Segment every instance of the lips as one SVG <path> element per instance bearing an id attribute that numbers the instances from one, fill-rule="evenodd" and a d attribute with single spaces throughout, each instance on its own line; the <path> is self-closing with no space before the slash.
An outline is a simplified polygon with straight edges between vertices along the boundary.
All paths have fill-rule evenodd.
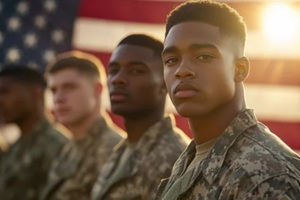
<path id="1" fill-rule="evenodd" d="M 66 114 L 70 111 L 69 110 L 68 108 L 60 108 L 56 109 L 55 113 L 61 116 Z"/>
<path id="2" fill-rule="evenodd" d="M 62 106 L 64 107 L 58 106 L 54 108 L 54 114 L 57 115 L 62 116 L 66 115 L 70 112 L 70 108 L 68 107 L 66 107 Z"/>
<path id="3" fill-rule="evenodd" d="M 115 90 L 114 90 L 110 92 L 110 97 L 111 101 L 121 101 L 125 100 L 128 96 L 128 93 L 126 91 L 119 89 Z"/>
<path id="4" fill-rule="evenodd" d="M 199 90 L 197 88 L 190 84 L 186 83 L 179 83 L 175 88 L 173 92 L 174 96 L 177 98 L 190 98 L 196 95 L 197 94 Z"/>

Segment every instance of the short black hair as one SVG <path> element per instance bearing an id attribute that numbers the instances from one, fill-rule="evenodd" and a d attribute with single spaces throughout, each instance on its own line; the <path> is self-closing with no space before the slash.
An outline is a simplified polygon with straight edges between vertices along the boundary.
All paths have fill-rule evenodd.
<path id="1" fill-rule="evenodd" d="M 247 28 L 243 18 L 236 10 L 224 3 L 217 2 L 212 0 L 195 0 L 193 1 L 189 1 L 181 4 L 172 10 L 167 17 L 165 37 L 167 36 L 171 28 L 177 24 L 190 21 L 207 23 L 220 28 L 223 33 L 235 36 L 242 42 L 243 46 L 245 46 Z"/>
<path id="2" fill-rule="evenodd" d="M 161 57 L 161 54 L 163 50 L 163 42 L 158 39 L 152 36 L 144 34 L 131 34 L 121 40 L 117 46 L 119 46 L 123 44 L 135 45 L 148 48 L 152 50 L 153 50 L 155 56 L 157 56 Z"/>
<path id="3" fill-rule="evenodd" d="M 103 85 L 106 81 L 106 72 L 104 67 L 101 61 L 95 56 L 91 54 L 79 51 L 72 51 L 64 52 L 62 53 L 57 55 L 56 59 L 53 60 L 46 68 L 46 76 L 49 74 L 53 74 L 60 71 L 64 69 L 74 69 L 78 71 L 83 74 L 93 77 L 97 77 L 101 82 Z"/>
<path id="4" fill-rule="evenodd" d="M 11 77 L 13 78 L 18 82 L 23 84 L 40 86 L 43 90 L 46 88 L 46 82 L 42 73 L 35 69 L 28 67 L 30 66 L 24 65 L 5 65 L 0 71 L 0 77 Z"/>

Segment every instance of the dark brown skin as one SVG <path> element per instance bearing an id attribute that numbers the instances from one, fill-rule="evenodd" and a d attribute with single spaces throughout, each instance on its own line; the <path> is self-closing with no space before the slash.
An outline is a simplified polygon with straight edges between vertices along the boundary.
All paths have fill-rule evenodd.
<path id="1" fill-rule="evenodd" d="M 165 104 L 166 90 L 163 78 L 163 68 L 160 56 L 154 56 L 153 50 L 144 47 L 133 45 L 122 44 L 114 50 L 109 63 L 108 70 L 108 78 L 107 78 L 110 95 L 111 106 L 112 112 L 123 117 L 126 130 L 129 142 L 137 142 L 148 128 L 158 121 L 160 121 L 164 116 L 164 108 Z"/>
<path id="2" fill-rule="evenodd" d="M 36 123 L 44 114 L 44 93 L 42 87 L 22 83 L 9 76 L 0 77 L 0 118 L 2 118 L 4 123 L 16 123 L 21 130 L 21 134 L 27 134 L 33 127 Z"/>
<path id="3" fill-rule="evenodd" d="M 165 40 L 164 49 L 162 56 L 164 61 L 165 79 L 166 83 L 171 99 L 179 114 L 189 119 L 190 126 L 193 133 L 196 144 L 200 144 L 217 137 L 223 133 L 223 132 L 237 114 L 246 107 L 244 95 L 243 80 L 248 76 L 249 68 L 249 62 L 243 55 L 243 48 L 233 37 L 227 36 L 221 34 L 218 27 L 199 22 L 183 22 L 172 27 Z"/>

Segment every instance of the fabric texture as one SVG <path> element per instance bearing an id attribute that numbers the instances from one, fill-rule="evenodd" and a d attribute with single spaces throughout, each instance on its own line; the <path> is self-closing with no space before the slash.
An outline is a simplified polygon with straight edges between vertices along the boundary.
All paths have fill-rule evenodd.
<path id="1" fill-rule="evenodd" d="M 46 118 L 43 118 L 34 128 L 30 133 L 23 134 L 9 149 L 6 153 L 3 154 L 0 160 L 0 200 L 34 200 L 38 199 L 43 187 L 46 185 L 49 169 L 52 162 L 63 147 L 63 145 L 67 142 L 67 138 L 53 127 Z"/>
<path id="2" fill-rule="evenodd" d="M 184 173 L 189 164 L 193 159 L 196 152 L 195 147 L 195 143 L 193 140 L 188 147 L 181 155 L 175 164 L 170 178 L 162 181 L 159 187 L 157 195 L 157 199 L 169 200 L 180 199 L 184 200 L 195 199 L 205 199 L 209 200 L 214 199 L 223 200 L 227 199 L 256 200 L 261 199 L 265 200 L 270 199 L 300 199 L 300 157 L 286 145 L 265 126 L 258 122 L 252 110 L 246 109 L 238 115 L 220 137 L 218 137 L 213 146 L 206 156 L 195 168 L 191 173 Z M 184 179 L 178 184 L 173 184 L 179 179 Z"/>
<path id="3" fill-rule="evenodd" d="M 82 140 L 78 141 L 74 140 L 65 145 L 59 157 L 53 164 L 51 171 L 50 171 L 48 184 L 43 193 L 42 199 L 46 200 L 86 200 L 90 199 L 91 188 L 96 181 L 99 172 L 101 168 L 111 154 L 114 146 L 120 141 L 121 135 L 117 133 L 113 126 L 109 125 L 107 121 L 104 118 L 100 118 L 89 130 L 88 136 Z"/>
<path id="4" fill-rule="evenodd" d="M 188 137 L 184 137 L 184 133 L 181 132 L 172 125 L 172 121 L 170 117 L 166 117 L 166 118 L 150 127 L 139 140 L 135 147 L 124 168 L 123 176 L 119 176 L 114 182 L 109 181 L 114 171 L 118 165 L 120 157 L 121 157 L 126 147 L 126 140 L 124 140 L 115 148 L 112 156 L 106 164 L 99 176 L 97 182 L 93 188 L 92 193 L 92 200 L 114 200 L 149 199 L 154 199 L 157 187 L 161 179 L 169 176 L 173 165 L 177 158 L 186 147 L 189 141 Z"/>

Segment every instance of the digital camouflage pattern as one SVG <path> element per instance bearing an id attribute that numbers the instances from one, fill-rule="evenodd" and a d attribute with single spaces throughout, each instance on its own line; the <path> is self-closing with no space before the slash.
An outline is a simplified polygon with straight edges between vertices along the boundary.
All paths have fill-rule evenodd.
<path id="1" fill-rule="evenodd" d="M 117 129 L 105 119 L 101 118 L 89 130 L 88 136 L 82 140 L 69 142 L 63 149 L 58 159 L 54 162 L 49 175 L 49 181 L 41 199 L 48 200 L 86 200 L 90 199 L 90 195 L 93 184 L 96 182 L 99 171 L 108 158 L 111 154 L 114 146 L 120 141 L 121 135 L 117 133 Z"/>
<path id="2" fill-rule="evenodd" d="M 67 142 L 67 138 L 52 126 L 47 119 L 43 118 L 34 128 L 30 133 L 23 134 L 9 149 L 8 151 L 3 154 L 0 160 L 0 200 L 36 200 L 40 194 L 47 181 L 49 167 L 63 146 Z"/>
<path id="3" fill-rule="evenodd" d="M 123 141 L 115 148 L 112 156 L 101 172 L 97 182 L 94 187 L 92 193 L 92 200 L 113 200 L 154 199 L 157 187 L 161 179 L 169 176 L 171 172 L 171 168 L 178 157 L 185 148 L 190 140 L 185 135 L 183 132 L 173 126 L 171 118 L 168 117 L 150 127 L 144 134 L 135 147 L 128 161 L 128 167 L 126 167 L 127 173 L 125 175 L 109 185 L 106 184 L 111 175 L 117 166 L 119 158 L 120 158 L 126 146 L 126 141 Z"/>
<path id="4" fill-rule="evenodd" d="M 221 136 L 217 140 L 208 154 L 195 168 L 195 169 L 181 177 L 189 164 L 193 159 L 196 150 L 194 140 L 176 161 L 170 179 L 163 180 L 160 185 L 158 191 L 157 199 L 172 200 L 176 199 L 189 200 L 212 199 L 217 200 L 231 200 L 235 199 L 244 200 L 300 200 L 300 157 L 287 146 L 265 126 L 257 121 L 252 110 L 246 109 L 237 116 Z M 176 183 L 176 179 L 181 181 Z"/>

